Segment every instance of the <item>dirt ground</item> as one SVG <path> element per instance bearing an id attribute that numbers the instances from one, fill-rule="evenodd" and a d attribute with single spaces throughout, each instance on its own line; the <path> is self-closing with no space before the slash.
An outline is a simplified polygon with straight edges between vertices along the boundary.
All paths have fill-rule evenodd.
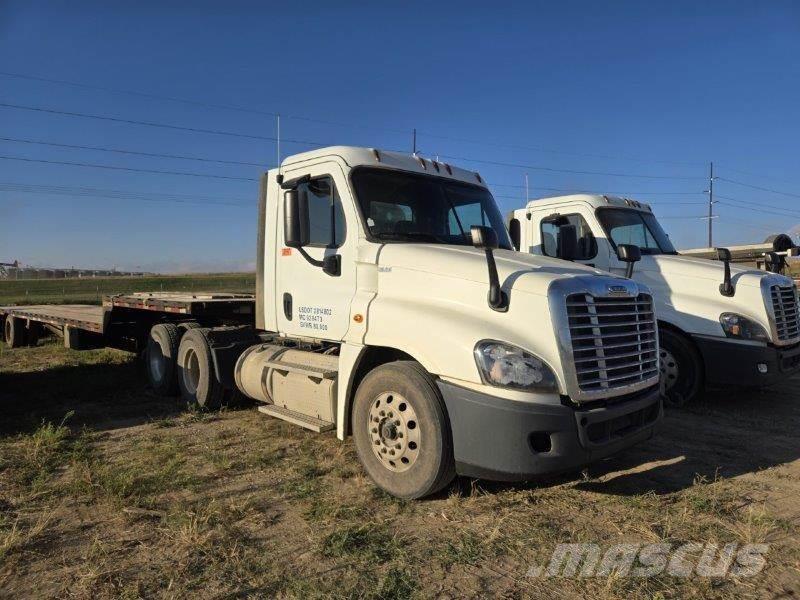
<path id="1" fill-rule="evenodd" d="M 317 435 L 260 414 L 249 405 L 211 413 L 192 412 L 175 400 L 158 398 L 145 388 L 137 363 L 128 355 L 108 350 L 76 353 L 49 342 L 36 348 L 0 351 L 0 597 L 162 598 L 335 597 L 377 598 L 498 596 L 572 598 L 797 597 L 800 592 L 800 378 L 763 393 L 713 393 L 691 409 L 670 410 L 658 437 L 577 475 L 515 486 L 461 479 L 435 498 L 414 502 L 398 501 L 378 491 L 359 468 L 352 442 L 339 443 L 332 434 Z M 594 542 L 603 547 L 624 542 L 681 544 L 689 541 L 769 544 L 765 568 L 754 577 L 578 577 L 538 578 L 525 575 L 534 564 L 546 564 L 557 542 Z"/>

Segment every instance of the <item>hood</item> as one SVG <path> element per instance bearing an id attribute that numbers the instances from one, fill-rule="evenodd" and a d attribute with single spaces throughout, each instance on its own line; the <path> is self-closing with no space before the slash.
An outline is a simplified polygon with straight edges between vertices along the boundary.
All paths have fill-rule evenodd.
<path id="1" fill-rule="evenodd" d="M 439 277 L 452 278 L 488 284 L 488 268 L 484 250 L 468 246 L 458 246 L 435 244 L 386 244 L 381 249 L 378 259 L 378 264 L 381 269 L 406 269 L 427 273 Z M 494 251 L 495 260 L 501 285 L 507 289 L 514 289 L 540 295 L 545 295 L 549 285 L 553 280 L 571 276 L 602 275 L 610 277 L 606 272 L 582 265 L 561 260 L 508 250 L 499 249 Z"/>
<path id="2" fill-rule="evenodd" d="M 652 271 L 658 273 L 666 279 L 687 277 L 712 281 L 718 284 L 722 283 L 724 275 L 724 266 L 722 262 L 709 259 L 675 255 L 643 255 L 640 263 L 635 266 L 634 270 Z M 732 281 L 735 287 L 741 285 L 752 287 L 759 287 L 762 278 L 770 274 L 761 270 L 743 267 L 731 263 L 730 267 Z"/>

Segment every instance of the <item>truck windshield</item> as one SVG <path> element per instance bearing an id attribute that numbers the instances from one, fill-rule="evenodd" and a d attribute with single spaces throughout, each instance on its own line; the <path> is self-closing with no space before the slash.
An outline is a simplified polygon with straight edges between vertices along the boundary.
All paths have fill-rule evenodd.
<path id="1" fill-rule="evenodd" d="M 677 254 L 673 245 L 653 214 L 628 209 L 606 208 L 597 209 L 597 216 L 606 233 L 615 247 L 619 244 L 632 244 L 640 247 L 642 254 Z"/>
<path id="2" fill-rule="evenodd" d="M 440 177 L 422 175 L 377 168 L 358 168 L 353 173 L 352 178 L 358 201 L 370 235 L 377 240 L 388 242 L 421 242 L 472 246 L 470 227 L 476 225 L 491 227 L 496 232 L 500 248 L 511 249 L 511 243 L 500 213 L 492 196 L 488 190 Z"/>

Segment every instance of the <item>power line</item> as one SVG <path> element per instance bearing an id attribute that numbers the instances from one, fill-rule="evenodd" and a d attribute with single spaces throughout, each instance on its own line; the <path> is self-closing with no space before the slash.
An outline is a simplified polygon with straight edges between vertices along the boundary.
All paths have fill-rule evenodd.
<path id="1" fill-rule="evenodd" d="M 441 155 L 439 156 L 453 160 L 516 168 L 561 173 L 592 175 L 635 178 L 654 179 L 685 180 L 705 180 L 701 177 L 689 177 L 658 175 L 622 173 L 591 171 L 554 168 L 550 167 L 510 163 L 465 157 L 460 157 L 449 155 Z"/>
<path id="2" fill-rule="evenodd" d="M 773 189 L 753 185 L 729 179 L 727 178 L 719 177 L 718 180 L 753 189 L 769 192 L 796 198 L 800 198 L 800 194 L 791 193 Z"/>
<path id="3" fill-rule="evenodd" d="M 147 192 L 135 192 L 84 187 L 59 186 L 28 184 L 12 182 L 0 182 L 0 191 L 60 195 L 75 197 L 89 197 L 118 200 L 178 203 L 252 207 L 255 202 L 239 201 L 225 201 L 224 199 L 201 196 L 151 193 Z"/>
<path id="4" fill-rule="evenodd" d="M 0 137 L 0 141 L 49 146 L 54 147 L 86 150 L 107 152 L 148 157 L 186 160 L 213 163 L 248 166 L 264 167 L 263 163 L 247 162 L 225 160 L 191 156 L 153 153 L 114 148 L 69 144 L 19 138 Z"/>
<path id="5" fill-rule="evenodd" d="M 610 195 L 614 195 L 628 197 L 635 195 L 700 195 L 701 192 L 694 191 L 690 192 L 682 191 L 673 192 L 631 191 L 610 191 L 606 190 L 603 194 Z M 600 193 L 570 188 L 559 188 L 536 186 L 529 186 L 530 189 L 534 189 L 554 191 L 564 191 L 576 193 Z M 487 185 L 494 187 L 503 187 L 521 189 L 525 189 L 525 185 L 515 184 L 503 184 L 487 182 Z"/>
<path id="6" fill-rule="evenodd" d="M 786 208 L 781 206 L 759 202 L 747 201 L 727 196 L 717 194 L 716 197 L 720 198 L 741 204 L 741 205 L 757 207 L 753 210 L 760 210 L 760 207 L 764 207 L 771 208 L 789 213 L 793 215 L 800 215 L 800 211 L 794 211 L 790 208 Z"/>
<path id="7" fill-rule="evenodd" d="M 0 71 L 0 76 L 50 83 L 117 94 L 123 94 L 157 100 L 167 101 L 207 108 L 254 114 L 271 117 L 282 116 L 289 119 L 325 124 L 341 127 L 358 128 L 396 133 L 408 135 L 411 130 L 404 130 L 344 123 L 311 117 L 287 114 L 234 105 L 211 103 L 178 97 L 97 85 L 59 79 L 48 78 L 24 74 Z"/>
<path id="8" fill-rule="evenodd" d="M 686 166 L 698 166 L 706 163 L 681 161 L 670 161 L 650 159 L 644 159 L 626 156 L 618 156 L 598 154 L 572 152 L 533 146 L 496 143 L 464 138 L 447 136 L 418 131 L 418 135 L 425 137 L 478 145 L 529 151 L 543 152 L 545 153 L 611 160 L 626 160 L 636 162 L 647 163 L 668 164 Z"/>
<path id="9" fill-rule="evenodd" d="M 755 212 L 763 213 L 772 214 L 785 217 L 791 217 L 800 218 L 800 213 L 796 212 L 791 212 L 787 211 L 783 212 L 778 212 L 774 210 L 770 210 L 763 208 L 754 208 L 750 206 L 744 206 L 730 203 L 730 202 L 720 200 L 718 203 L 732 207 L 738 209 L 747 210 Z"/>
<path id="10" fill-rule="evenodd" d="M 96 168 L 142 173 L 174 175 L 228 180 L 245 181 L 251 182 L 259 180 L 255 178 L 250 178 L 199 173 L 146 169 L 89 163 L 36 159 L 14 156 L 0 155 L 0 159 L 36 163 L 52 164 L 66 166 L 74 166 Z"/>
<path id="11" fill-rule="evenodd" d="M 67 111 L 7 103 L 0 103 L 0 107 L 31 111 L 52 114 L 107 121 L 166 129 L 225 136 L 273 142 L 278 142 L 276 137 L 247 134 L 222 130 L 214 130 L 181 126 L 163 123 L 151 122 L 92 114 Z M 290 139 L 281 139 L 281 143 L 290 143 L 322 147 L 326 145 L 311 141 Z"/>

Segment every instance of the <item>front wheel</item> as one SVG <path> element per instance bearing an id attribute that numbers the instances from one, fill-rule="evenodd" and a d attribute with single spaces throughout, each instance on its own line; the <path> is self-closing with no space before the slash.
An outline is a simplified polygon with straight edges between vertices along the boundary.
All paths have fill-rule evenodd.
<path id="1" fill-rule="evenodd" d="M 675 407 L 683 406 L 695 401 L 701 392 L 703 383 L 703 367 L 701 357 L 691 342 L 682 335 L 665 328 L 659 328 L 659 341 L 660 345 L 659 360 L 661 393 L 667 405 Z"/>
<path id="2" fill-rule="evenodd" d="M 360 461 L 369 475 L 377 485 L 392 495 L 407 499 L 420 498 L 437 492 L 451 482 L 455 475 L 452 441 L 449 423 L 441 396 L 432 377 L 418 363 L 411 361 L 399 361 L 377 367 L 364 378 L 356 392 L 352 414 L 353 435 Z"/>

